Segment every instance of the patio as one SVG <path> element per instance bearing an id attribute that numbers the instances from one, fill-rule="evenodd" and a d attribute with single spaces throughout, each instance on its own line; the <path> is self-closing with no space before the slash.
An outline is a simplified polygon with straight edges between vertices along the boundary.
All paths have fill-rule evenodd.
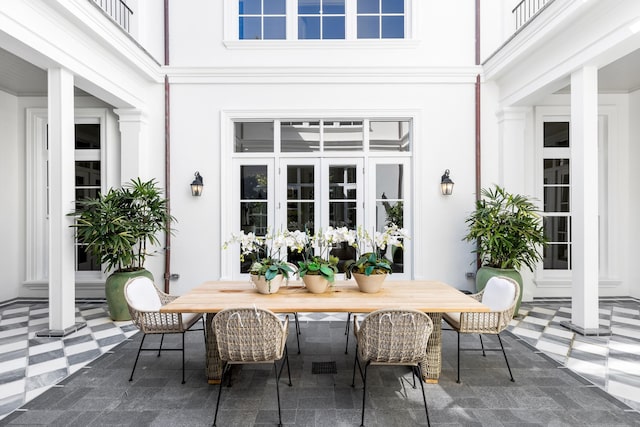
<path id="1" fill-rule="evenodd" d="M 455 332 L 443 332 L 443 370 L 439 384 L 426 384 L 427 399 L 433 425 L 640 425 L 638 354 L 640 345 L 640 316 L 637 299 L 600 300 L 601 324 L 611 327 L 612 337 L 577 337 L 560 326 L 559 321 L 568 319 L 570 303 L 565 300 L 536 301 L 523 307 L 524 316 L 514 320 L 504 339 L 516 382 L 510 383 L 501 354 L 493 352 L 483 359 L 479 353 L 464 353 L 461 373 L 463 384 L 455 384 Z M 181 386 L 179 354 L 167 353 L 158 358 L 150 353 L 142 355 L 133 383 L 128 378 L 140 337 L 136 330 L 127 322 L 113 323 L 106 316 L 103 304 L 87 302 L 78 305 L 78 316 L 87 320 L 88 326 L 63 340 L 34 338 L 33 334 L 47 324 L 47 304 L 5 307 L 0 320 L 0 382 L 1 402 L 6 414 L 17 407 L 17 398 L 30 400 L 0 421 L 4 425 L 167 425 L 198 426 L 211 424 L 218 388 L 206 383 L 204 375 L 204 345 L 200 331 L 187 334 L 187 383 Z M 284 423 L 288 425 L 359 425 L 363 383 L 357 377 L 355 389 L 351 387 L 354 340 L 350 338 L 350 355 L 344 355 L 344 315 L 327 313 L 302 314 L 301 356 L 296 354 L 295 336 L 289 336 L 293 388 L 280 383 Z M 270 366 L 245 366 L 234 371 L 233 387 L 224 390 L 218 425 L 248 426 L 277 424 L 277 414 L 273 374 Z M 373 367 L 365 423 L 369 426 L 409 426 L 426 424 L 420 390 L 411 388 L 409 369 Z M 336 373 L 313 373 L 314 363 L 316 367 L 333 367 L 322 362 L 335 362 Z M 53 387 L 46 380 L 65 378 Z M 468 344 L 478 342 L 477 337 L 464 337 Z M 175 343 L 178 338 L 167 336 L 167 344 Z M 21 381 L 25 391 L 15 395 Z M 628 399 L 625 403 L 611 394 Z"/>

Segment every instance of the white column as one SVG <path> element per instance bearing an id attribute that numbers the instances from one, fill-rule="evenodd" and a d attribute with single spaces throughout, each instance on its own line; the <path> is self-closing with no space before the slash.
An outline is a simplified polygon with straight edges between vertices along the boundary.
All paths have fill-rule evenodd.
<path id="1" fill-rule="evenodd" d="M 499 176 L 500 185 L 505 186 L 510 193 L 526 194 L 525 187 L 525 136 L 526 114 L 530 109 L 517 107 L 512 107 L 504 109 L 497 114 L 499 129 L 499 163 L 500 167 Z"/>
<path id="2" fill-rule="evenodd" d="M 147 115 L 141 110 L 132 108 L 130 109 L 117 109 L 113 111 L 119 116 L 119 127 L 121 135 L 121 183 L 125 183 L 136 177 L 147 178 L 147 168 L 145 160 L 147 154 L 146 149 L 147 144 L 148 124 Z"/>
<path id="3" fill-rule="evenodd" d="M 75 175 L 74 152 L 74 77 L 67 69 L 48 69 L 48 163 L 49 199 L 49 323 L 51 332 L 58 331 L 59 334 L 75 325 L 75 288 L 74 245 L 73 218 L 66 215 L 74 208 L 74 189 Z"/>
<path id="4" fill-rule="evenodd" d="M 598 286 L 599 282 L 598 233 L 598 123 L 597 68 L 593 66 L 586 66 L 571 75 L 571 124 L 570 128 L 571 162 L 571 172 L 572 252 L 572 325 L 587 332 L 598 330 Z"/>

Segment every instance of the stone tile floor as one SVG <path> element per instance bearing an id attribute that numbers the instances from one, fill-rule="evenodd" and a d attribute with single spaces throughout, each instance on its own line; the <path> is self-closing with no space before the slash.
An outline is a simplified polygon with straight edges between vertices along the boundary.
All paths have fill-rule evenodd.
<path id="1" fill-rule="evenodd" d="M 211 425 L 218 389 L 204 381 L 204 347 L 201 332 L 187 333 L 187 385 L 180 384 L 180 353 L 167 353 L 158 358 L 149 353 L 143 354 L 133 382 L 127 381 L 141 336 L 129 322 L 111 322 L 102 302 L 77 302 L 77 321 L 87 321 L 88 326 L 62 339 L 34 337 L 36 332 L 47 327 L 48 311 L 46 301 L 15 303 L 0 309 L 0 418 L 3 425 Z M 613 335 L 605 337 L 585 337 L 573 334 L 558 323 L 570 317 L 570 300 L 537 300 L 523 305 L 521 316 L 513 320 L 505 339 L 516 382 L 510 383 L 501 354 L 493 352 L 483 358 L 477 353 L 463 353 L 462 384 L 455 384 L 455 332 L 444 332 L 443 371 L 439 384 L 426 385 L 432 425 L 640 425 L 640 366 L 638 359 L 640 340 L 639 301 L 632 299 L 602 299 L 600 305 L 601 325 L 611 329 Z M 350 355 L 344 355 L 344 314 L 314 313 L 300 315 L 302 355 L 295 354 L 295 336 L 289 335 L 293 388 L 281 384 L 284 423 L 291 425 L 359 425 L 362 391 L 359 380 L 351 387 L 354 342 L 350 339 Z M 246 426 L 276 423 L 277 415 L 272 369 L 268 367 L 242 367 L 234 372 L 233 388 L 223 390 L 219 425 Z M 377 426 L 421 425 L 426 423 L 419 389 L 410 388 L 410 372 L 401 368 L 375 368 L 368 397 L 366 425 Z M 311 364 L 335 360 L 338 374 L 312 374 Z M 467 346 L 478 342 L 476 337 L 464 337 Z"/>

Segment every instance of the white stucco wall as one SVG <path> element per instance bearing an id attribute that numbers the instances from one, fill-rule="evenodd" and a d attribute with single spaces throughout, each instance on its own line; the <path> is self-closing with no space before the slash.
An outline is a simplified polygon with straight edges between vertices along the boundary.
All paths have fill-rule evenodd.
<path id="1" fill-rule="evenodd" d="M 628 185 L 628 193 L 626 193 L 626 197 L 628 204 L 628 225 L 624 232 L 625 236 L 629 237 L 623 249 L 626 253 L 627 264 L 625 270 L 628 273 L 626 279 L 629 284 L 629 291 L 630 295 L 640 299 L 640 269 L 637 268 L 637 261 L 640 257 L 640 246 L 638 244 L 640 233 L 640 224 L 637 220 L 637 213 L 640 212 L 640 170 L 637 166 L 640 155 L 640 89 L 629 95 L 629 156 L 624 160 L 627 167 L 628 173 L 625 184 Z"/>
<path id="2" fill-rule="evenodd" d="M 24 153 L 23 147 L 18 136 L 18 118 L 17 97 L 0 90 L 0 183 L 0 198 L 3 204 L 3 208 L 0 212 L 0 256 L 0 269 L 3 273 L 3 279 L 0 288 L 0 302 L 17 297 L 21 274 L 24 267 L 24 241 L 22 232 L 24 228 L 24 200 L 22 196 L 24 192 L 24 168 L 22 168 Z"/>

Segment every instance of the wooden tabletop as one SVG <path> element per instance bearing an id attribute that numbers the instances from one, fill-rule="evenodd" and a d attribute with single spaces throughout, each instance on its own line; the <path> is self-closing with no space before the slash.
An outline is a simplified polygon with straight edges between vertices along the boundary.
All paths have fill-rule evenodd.
<path id="1" fill-rule="evenodd" d="M 467 295 L 447 284 L 437 281 L 396 281 L 387 279 L 379 293 L 370 294 L 359 292 L 355 281 L 338 281 L 328 292 L 321 294 L 314 294 L 307 291 L 302 282 L 290 282 L 288 286 L 282 286 L 277 293 L 268 295 L 259 294 L 248 280 L 240 282 L 211 281 L 203 283 L 161 308 L 161 312 L 177 312 L 216 313 L 226 308 L 245 307 L 258 307 L 281 313 L 292 312 L 369 312 L 384 308 L 405 308 L 414 309 L 428 313 L 459 312 L 487 312 L 489 308 Z"/>

